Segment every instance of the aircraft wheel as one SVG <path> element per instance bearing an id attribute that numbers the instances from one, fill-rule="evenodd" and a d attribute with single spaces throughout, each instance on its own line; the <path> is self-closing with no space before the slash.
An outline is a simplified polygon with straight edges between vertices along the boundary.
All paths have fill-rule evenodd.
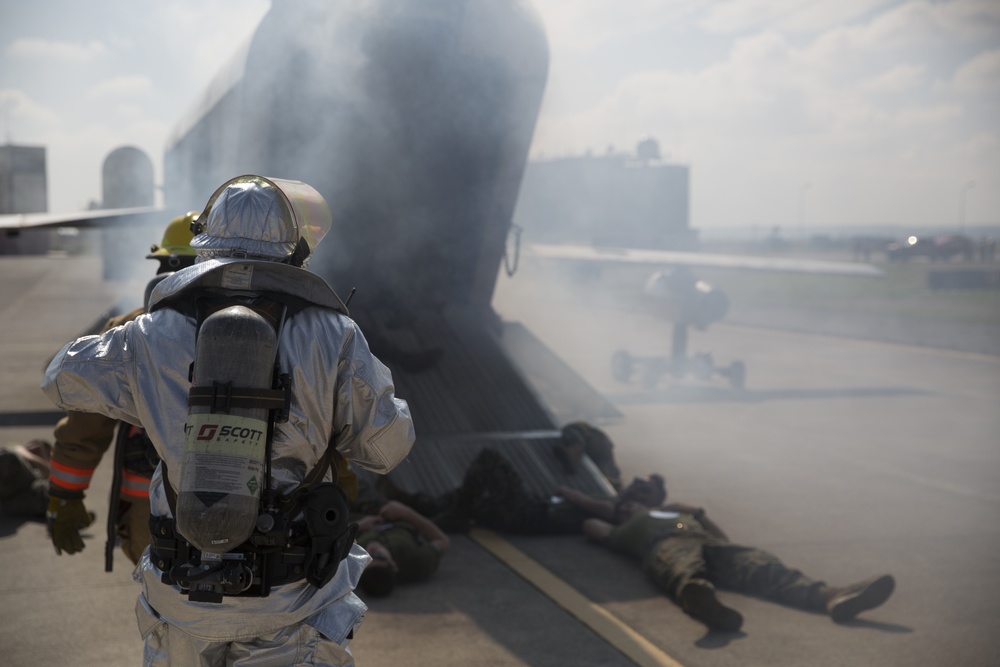
<path id="1" fill-rule="evenodd" d="M 715 366 L 711 354 L 707 353 L 699 353 L 690 359 L 688 366 L 691 374 L 696 378 L 702 380 L 709 380 L 715 371 Z"/>
<path id="2" fill-rule="evenodd" d="M 740 361 L 734 361 L 729 365 L 728 373 L 731 387 L 735 389 L 743 389 L 745 385 L 745 377 L 746 373 L 744 364 Z"/>
<path id="3" fill-rule="evenodd" d="M 634 361 L 630 354 L 624 350 L 619 350 L 614 353 L 611 362 L 613 377 L 620 382 L 627 383 L 630 379 L 634 370 Z"/>

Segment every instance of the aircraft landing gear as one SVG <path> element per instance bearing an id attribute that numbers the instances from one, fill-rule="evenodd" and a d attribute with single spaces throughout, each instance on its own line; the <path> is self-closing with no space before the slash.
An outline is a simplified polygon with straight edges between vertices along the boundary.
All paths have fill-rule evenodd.
<path id="1" fill-rule="evenodd" d="M 708 380 L 717 375 L 727 378 L 732 389 L 743 389 L 745 385 L 746 371 L 744 363 L 740 361 L 733 361 L 726 367 L 717 367 L 711 355 L 707 353 L 699 353 L 689 357 L 686 353 L 686 326 L 675 324 L 672 357 L 635 357 L 623 349 L 614 353 L 611 360 L 611 369 L 613 377 L 620 382 L 627 384 L 641 367 L 640 382 L 645 389 L 652 389 L 664 375 L 669 374 L 679 378 L 688 375 L 703 380 Z"/>
<path id="2" fill-rule="evenodd" d="M 623 383 L 627 383 L 631 379 L 635 365 L 632 357 L 626 350 L 617 350 L 612 357 L 612 374 L 615 379 Z"/>
<path id="3" fill-rule="evenodd" d="M 729 378 L 730 385 L 735 389 L 743 389 L 745 385 L 745 374 L 746 376 L 745 365 L 740 361 L 734 361 L 726 368 L 718 369 L 718 372 L 725 377 Z"/>

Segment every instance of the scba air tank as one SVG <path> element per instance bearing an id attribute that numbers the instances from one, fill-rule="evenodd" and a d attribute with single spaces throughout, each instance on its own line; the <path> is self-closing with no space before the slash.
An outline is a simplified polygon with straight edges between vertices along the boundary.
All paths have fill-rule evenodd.
<path id="1" fill-rule="evenodd" d="M 189 407 L 176 513 L 177 530 L 190 543 L 203 552 L 224 553 L 238 546 L 252 535 L 259 511 L 259 497 L 267 473 L 265 463 L 269 413 L 263 408 L 224 407 L 227 387 L 237 396 L 239 389 L 271 389 L 277 349 L 277 338 L 274 328 L 264 317 L 249 308 L 237 305 L 219 310 L 205 319 L 198 333 L 193 377 L 195 387 L 217 387 L 215 405 Z"/>

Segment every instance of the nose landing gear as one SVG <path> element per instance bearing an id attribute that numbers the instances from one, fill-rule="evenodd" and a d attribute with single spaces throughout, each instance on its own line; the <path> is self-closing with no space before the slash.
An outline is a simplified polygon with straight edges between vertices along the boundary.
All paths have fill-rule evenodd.
<path id="1" fill-rule="evenodd" d="M 675 325 L 671 357 L 636 357 L 624 350 L 617 350 L 611 358 L 611 368 L 613 377 L 620 382 L 629 383 L 637 373 L 643 388 L 653 389 L 663 376 L 668 375 L 679 378 L 688 375 L 704 380 L 708 380 L 717 375 L 728 379 L 730 386 L 734 389 L 741 389 L 745 387 L 746 371 L 744 363 L 737 360 L 724 367 L 716 366 L 710 353 L 700 353 L 690 356 L 686 353 L 687 330 L 685 325 Z"/>

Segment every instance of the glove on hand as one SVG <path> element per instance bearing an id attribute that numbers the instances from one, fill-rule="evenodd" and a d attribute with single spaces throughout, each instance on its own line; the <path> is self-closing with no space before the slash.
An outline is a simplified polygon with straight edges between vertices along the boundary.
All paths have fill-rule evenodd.
<path id="1" fill-rule="evenodd" d="M 76 499 L 68 499 L 50 495 L 47 513 L 47 522 L 49 535 L 55 547 L 57 555 L 61 555 L 63 549 L 68 554 L 74 554 L 83 550 L 85 546 L 79 531 L 90 525 L 96 518 L 94 514 L 86 510 L 82 498 Z"/>

